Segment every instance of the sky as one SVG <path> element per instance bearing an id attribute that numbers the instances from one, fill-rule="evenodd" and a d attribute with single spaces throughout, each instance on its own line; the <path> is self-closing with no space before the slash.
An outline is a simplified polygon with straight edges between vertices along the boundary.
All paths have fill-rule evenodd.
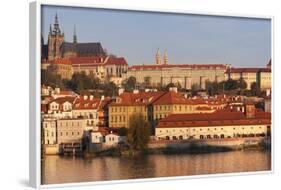
<path id="1" fill-rule="evenodd" d="M 128 11 L 87 8 L 80 8 L 52 6 L 42 6 L 42 34 L 46 44 L 50 24 L 53 24 L 56 13 L 57 13 L 61 30 L 63 30 L 65 37 L 65 41 L 73 42 L 73 36 L 74 24 L 76 27 L 78 42 L 101 42 L 102 46 L 106 49 L 108 53 L 113 54 L 119 57 L 125 57 L 129 65 L 144 64 L 154 64 L 156 51 L 159 47 L 162 57 L 166 48 L 168 52 L 169 64 L 230 64 L 237 67 L 264 67 L 268 62 L 271 57 L 271 19 L 266 19 L 229 17 L 183 14 L 171 14 L 164 13 Z"/>

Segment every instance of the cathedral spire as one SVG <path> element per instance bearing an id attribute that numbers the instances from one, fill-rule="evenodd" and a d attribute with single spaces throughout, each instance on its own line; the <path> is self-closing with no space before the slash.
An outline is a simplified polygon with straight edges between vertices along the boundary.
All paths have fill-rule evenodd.
<path id="1" fill-rule="evenodd" d="M 165 49 L 164 58 L 164 64 L 167 65 L 168 63 L 168 54 L 167 49 Z"/>
<path id="2" fill-rule="evenodd" d="M 49 29 L 49 33 L 51 36 L 52 32 L 52 27 L 50 23 Z"/>
<path id="3" fill-rule="evenodd" d="M 159 48 L 158 47 L 157 51 L 155 59 L 156 57 L 156 63 L 157 65 L 161 65 L 161 56 Z"/>
<path id="4" fill-rule="evenodd" d="M 54 29 L 54 33 L 56 34 L 60 34 L 61 32 L 59 26 L 58 17 L 56 12 L 55 18 Z"/>
<path id="5" fill-rule="evenodd" d="M 73 43 L 77 43 L 77 39 L 76 30 L 76 25 L 74 25 L 73 39 Z"/>

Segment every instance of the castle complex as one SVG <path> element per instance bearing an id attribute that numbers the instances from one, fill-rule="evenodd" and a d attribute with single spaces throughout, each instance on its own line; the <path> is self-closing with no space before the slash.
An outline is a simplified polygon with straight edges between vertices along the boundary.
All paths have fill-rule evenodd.
<path id="1" fill-rule="evenodd" d="M 194 84 L 200 89 L 205 90 L 207 82 L 221 82 L 229 79 L 238 80 L 242 78 L 244 79 L 247 85 L 247 89 L 251 88 L 252 83 L 256 82 L 262 90 L 271 89 L 271 60 L 265 68 L 235 68 L 227 64 L 170 64 L 168 58 L 168 52 L 166 48 L 162 57 L 159 48 L 157 51 L 155 57 L 155 63 L 151 64 L 133 65 L 129 67 L 124 57 L 108 56 L 102 47 L 101 42 L 87 43 L 78 43 L 76 32 L 76 28 L 74 26 L 73 42 L 66 42 L 64 34 L 60 28 L 57 15 L 56 14 L 54 24 L 50 26 L 50 30 L 48 36 L 48 40 L 47 44 L 44 44 L 44 40 L 42 36 L 41 49 L 41 57 L 42 63 L 41 68 L 48 70 L 61 76 L 62 79 L 71 79 L 74 72 L 83 72 L 88 75 L 93 74 L 103 82 L 108 81 L 112 81 L 119 87 L 121 86 L 122 82 L 130 77 L 135 77 L 138 84 L 146 83 L 153 87 L 161 86 L 165 86 L 171 83 L 180 85 L 182 88 L 190 90 Z"/>
<path id="2" fill-rule="evenodd" d="M 78 43 L 75 26 L 74 27 L 73 42 L 67 42 L 66 43 L 64 34 L 61 30 L 59 24 L 57 14 L 55 17 L 55 22 L 52 29 L 52 27 L 50 24 L 50 28 L 48 36 L 48 43 L 44 45 L 44 41 L 43 36 L 41 40 L 42 51 L 41 58 L 50 61 L 60 58 L 78 57 L 87 56 L 97 56 L 99 55 L 104 56 L 105 54 L 104 50 L 99 42 L 89 43 Z"/>
<path id="3" fill-rule="evenodd" d="M 64 34 L 61 30 L 59 24 L 57 15 L 56 14 L 54 26 L 50 25 L 50 30 L 48 36 L 48 43 L 44 45 L 44 40 L 42 36 L 41 43 L 41 69 L 50 71 L 61 76 L 62 79 L 71 79 L 72 75 L 75 73 L 83 72 L 88 75 L 92 74 L 103 82 L 107 80 L 117 80 L 114 78 L 121 78 L 121 75 L 127 71 L 127 67 L 128 65 L 125 59 L 121 57 L 108 56 L 102 47 L 100 42 L 86 43 L 78 43 L 76 32 L 76 28 L 74 26 L 73 42 L 66 42 Z"/>

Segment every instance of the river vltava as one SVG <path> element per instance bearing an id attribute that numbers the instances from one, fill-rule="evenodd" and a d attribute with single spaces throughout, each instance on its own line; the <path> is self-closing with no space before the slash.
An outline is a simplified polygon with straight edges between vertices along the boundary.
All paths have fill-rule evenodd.
<path id="1" fill-rule="evenodd" d="M 46 156 L 42 163 L 42 184 L 48 184 L 70 183 L 81 182 L 100 181 L 111 180 L 144 178 L 193 175 L 206 174 L 212 174 L 236 172 L 263 171 L 271 170 L 271 153 L 268 151 L 235 151 L 231 152 L 215 153 L 201 154 L 159 155 L 147 155 L 134 158 L 120 157 L 99 157 L 85 160 L 81 158 L 52 156 Z"/>

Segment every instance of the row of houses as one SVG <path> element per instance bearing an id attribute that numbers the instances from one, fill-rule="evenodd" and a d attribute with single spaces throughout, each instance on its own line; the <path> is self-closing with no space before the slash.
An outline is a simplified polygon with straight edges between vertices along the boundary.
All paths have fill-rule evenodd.
<path id="1" fill-rule="evenodd" d="M 190 114 L 175 114 L 171 115 L 160 121 L 156 128 L 155 134 L 156 140 L 177 140 L 200 139 L 219 139 L 232 138 L 255 137 L 267 137 L 271 135 L 271 113 L 260 110 L 255 108 L 254 104 L 245 104 L 245 111 L 241 111 L 230 109 L 226 109 L 217 111 L 212 113 Z"/>
<path id="2" fill-rule="evenodd" d="M 68 143 L 81 143 L 83 138 L 87 137 L 90 143 L 95 144 L 102 144 L 112 146 L 124 141 L 124 138 L 118 134 L 118 129 L 123 128 L 129 128 L 130 117 L 134 114 L 138 113 L 142 114 L 155 130 L 155 139 L 160 140 L 181 140 L 193 138 L 198 139 L 202 138 L 237 137 L 251 134 L 263 136 L 268 133 L 267 129 L 270 124 L 270 114 L 259 109 L 252 111 L 253 117 L 248 117 L 249 110 L 254 108 L 254 104 L 250 105 L 244 105 L 247 100 L 245 96 L 233 96 L 219 95 L 211 97 L 190 97 L 183 93 L 177 92 L 177 88 L 172 88 L 168 91 L 162 91 L 148 90 L 141 92 L 137 90 L 133 92 L 126 92 L 120 91 L 119 96 L 115 98 L 103 97 L 98 98 L 93 96 L 81 96 L 70 91 L 51 90 L 49 87 L 44 87 L 45 94 L 42 98 L 41 110 L 43 135 L 42 144 L 47 145 L 57 145 L 57 149 L 61 145 Z M 266 115 L 267 119 L 265 123 L 259 123 L 262 115 Z M 229 132 L 230 126 L 235 126 L 239 123 L 241 127 L 233 127 L 236 131 Z M 248 130 L 247 126 L 257 125 L 247 132 L 241 130 Z"/>

